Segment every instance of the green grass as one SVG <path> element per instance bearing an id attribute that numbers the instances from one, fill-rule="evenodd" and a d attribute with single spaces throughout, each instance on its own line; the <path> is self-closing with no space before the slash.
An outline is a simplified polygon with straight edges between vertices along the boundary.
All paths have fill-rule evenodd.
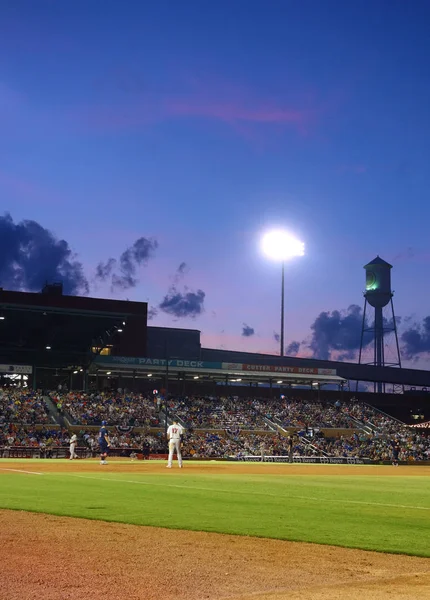
<path id="1" fill-rule="evenodd" d="M 121 473 L 120 465 L 116 462 L 114 471 L 102 468 L 99 473 L 71 473 L 64 460 L 64 473 L 48 473 L 41 476 L 0 471 L 0 508 L 14 509 L 143 525 L 244 535 L 310 542 L 430 557 L 430 478 L 419 476 L 400 476 L 379 478 L 375 467 L 375 476 L 362 476 L 358 466 L 356 476 L 313 476 L 294 475 L 291 467 L 285 466 L 287 477 L 271 473 L 270 464 L 265 475 L 233 475 L 226 470 L 225 474 L 214 473 L 200 474 L 178 469 L 161 473 Z M 0 467 L 15 468 L 12 462 L 0 461 Z"/>

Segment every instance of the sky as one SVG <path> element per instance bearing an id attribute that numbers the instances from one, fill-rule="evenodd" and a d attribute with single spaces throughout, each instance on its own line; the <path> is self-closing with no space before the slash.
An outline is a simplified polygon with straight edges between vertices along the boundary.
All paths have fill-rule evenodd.
<path id="1" fill-rule="evenodd" d="M 364 265 L 377 255 L 391 263 L 394 300 L 404 364 L 426 369 L 430 347 L 430 250 L 428 246 L 430 170 L 430 72 L 429 5 L 428 1 L 378 0 L 218 0 L 154 1 L 71 0 L 15 0 L 0 3 L 0 287 L 39 291 L 45 281 L 63 280 L 66 292 L 149 302 L 150 324 L 200 329 L 204 347 L 274 353 L 279 350 L 281 266 L 261 253 L 261 235 L 272 228 L 285 228 L 305 243 L 306 255 L 287 262 L 285 276 L 285 337 L 288 354 L 357 361 L 365 287 Z"/>

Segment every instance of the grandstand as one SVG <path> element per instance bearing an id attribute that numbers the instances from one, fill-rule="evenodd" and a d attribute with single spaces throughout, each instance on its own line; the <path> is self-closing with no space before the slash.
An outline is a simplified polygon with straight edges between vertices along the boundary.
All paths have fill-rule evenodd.
<path id="1" fill-rule="evenodd" d="M 201 348 L 199 331 L 147 327 L 147 304 L 64 296 L 59 286 L 47 286 L 42 294 L 0 291 L 1 330 L 0 347 L 2 386 L 0 393 L 0 451 L 3 456 L 67 456 L 67 446 L 72 433 L 78 433 L 80 456 L 92 456 L 96 450 L 96 434 L 102 420 L 108 421 L 117 453 L 124 456 L 135 450 L 146 457 L 164 455 L 166 448 L 164 432 L 174 417 L 185 426 L 184 454 L 188 458 L 227 458 L 231 460 L 358 461 L 390 461 L 393 442 L 401 443 L 401 460 L 417 462 L 430 459 L 428 429 L 412 427 L 414 414 L 424 421 L 430 417 L 428 397 L 425 393 L 385 394 L 350 393 L 348 384 L 353 380 L 378 381 L 382 378 L 395 384 L 421 386 L 430 384 L 428 372 L 226 351 Z"/>

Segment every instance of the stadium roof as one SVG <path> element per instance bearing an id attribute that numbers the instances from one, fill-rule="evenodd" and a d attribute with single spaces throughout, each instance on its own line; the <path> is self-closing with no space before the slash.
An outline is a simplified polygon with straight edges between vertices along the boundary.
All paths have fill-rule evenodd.
<path id="1" fill-rule="evenodd" d="M 380 258 L 379 255 L 378 256 L 367 264 L 364 268 L 377 265 L 384 266 L 391 268 L 393 268 L 392 265 Z"/>
<path id="2" fill-rule="evenodd" d="M 263 365 L 217 362 L 207 362 L 195 360 L 190 360 L 139 358 L 133 358 L 114 356 L 98 356 L 92 366 L 92 372 L 98 371 L 101 375 L 147 377 L 149 374 L 172 378 L 187 377 L 197 379 L 211 379 L 217 381 L 257 382 L 310 385 L 314 383 L 327 384 L 340 384 L 346 381 L 341 377 L 339 377 L 334 369 L 303 368 L 287 365 L 274 367 L 269 364 Z"/>
<path id="3" fill-rule="evenodd" d="M 59 294 L 37 294 L 5 291 L 0 289 L 0 362 L 52 367 L 81 365 L 90 360 L 90 347 L 99 347 L 115 341 L 128 318 L 140 313 L 145 319 L 146 327 L 146 304 L 131 302 L 80 297 L 70 297 Z"/>

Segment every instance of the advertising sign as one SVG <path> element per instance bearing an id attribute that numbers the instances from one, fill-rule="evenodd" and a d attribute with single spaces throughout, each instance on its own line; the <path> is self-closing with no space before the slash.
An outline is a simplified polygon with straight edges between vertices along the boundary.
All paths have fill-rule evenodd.
<path id="1" fill-rule="evenodd" d="M 0 373 L 13 375 L 14 374 L 27 374 L 27 375 L 32 373 L 32 367 L 27 365 L 10 365 L 0 364 Z"/>

